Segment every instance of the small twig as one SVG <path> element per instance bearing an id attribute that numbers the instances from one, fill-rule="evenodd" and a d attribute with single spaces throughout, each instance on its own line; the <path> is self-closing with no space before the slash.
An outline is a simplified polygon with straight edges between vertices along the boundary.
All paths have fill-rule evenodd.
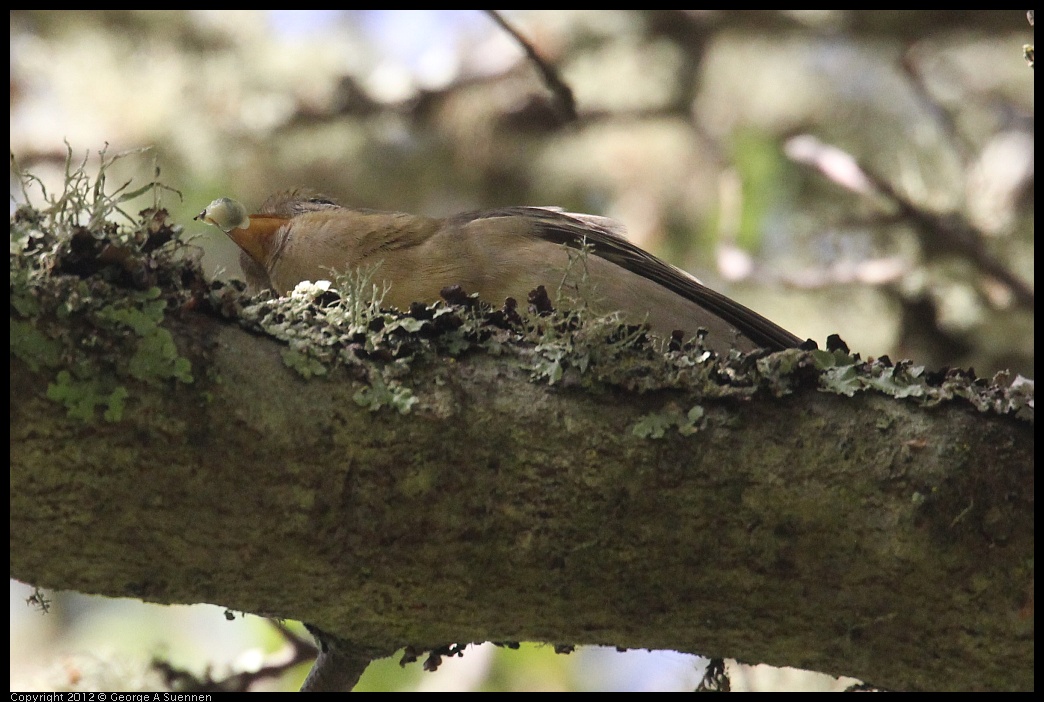
<path id="1" fill-rule="evenodd" d="M 201 677 L 176 667 L 165 661 L 155 660 L 152 665 L 162 676 L 170 689 L 182 692 L 243 692 L 250 689 L 261 680 L 280 677 L 293 667 L 314 659 L 318 649 L 308 641 L 297 636 L 281 623 L 273 620 L 268 621 L 282 634 L 288 645 L 286 648 L 269 656 L 264 665 L 256 671 L 236 673 L 221 679 L 213 678 L 209 669 Z"/>
<path id="2" fill-rule="evenodd" d="M 541 58 L 532 45 L 495 10 L 484 11 L 503 29 L 510 34 L 523 49 L 530 60 L 536 65 L 545 83 L 555 99 L 554 102 L 562 118 L 567 122 L 574 122 L 578 120 L 574 95 L 571 89 L 559 76 L 556 70 Z"/>

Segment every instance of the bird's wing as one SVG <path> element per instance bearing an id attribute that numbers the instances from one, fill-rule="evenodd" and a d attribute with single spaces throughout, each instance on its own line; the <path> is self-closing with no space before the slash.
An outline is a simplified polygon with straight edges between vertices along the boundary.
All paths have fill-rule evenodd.
<path id="1" fill-rule="evenodd" d="M 663 261 L 633 244 L 623 236 L 624 229 L 621 224 L 609 218 L 564 212 L 556 208 L 528 207 L 509 207 L 489 211 L 463 214 L 458 217 L 467 220 L 502 217 L 525 217 L 532 222 L 533 235 L 544 240 L 577 249 L 586 244 L 594 255 L 652 281 L 693 302 L 727 322 L 760 347 L 772 349 L 793 348 L 803 343 L 800 338 L 743 305 L 705 286 L 693 276 Z"/>

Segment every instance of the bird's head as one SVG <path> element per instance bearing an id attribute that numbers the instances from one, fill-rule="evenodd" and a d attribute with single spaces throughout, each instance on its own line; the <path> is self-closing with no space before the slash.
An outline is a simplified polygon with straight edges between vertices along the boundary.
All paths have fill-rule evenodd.
<path id="1" fill-rule="evenodd" d="M 246 208 L 242 203 L 224 196 L 213 201 L 198 215 L 194 219 L 216 226 L 226 233 L 230 232 L 234 229 L 247 229 L 250 224 L 250 218 Z"/>

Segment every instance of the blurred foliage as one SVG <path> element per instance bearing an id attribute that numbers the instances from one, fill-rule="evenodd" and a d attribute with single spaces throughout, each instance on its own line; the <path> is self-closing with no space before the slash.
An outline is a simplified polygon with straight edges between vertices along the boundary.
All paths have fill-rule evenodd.
<path id="1" fill-rule="evenodd" d="M 578 118 L 565 122 L 539 72 L 512 38 L 480 11 L 11 11 L 11 150 L 22 166 L 42 176 L 50 188 L 61 180 L 66 138 L 77 153 L 154 146 L 163 182 L 185 194 L 181 206 L 168 202 L 174 221 L 197 233 L 212 275 L 239 276 L 235 247 L 214 230 L 189 221 L 212 199 L 226 194 L 256 206 L 273 190 L 296 186 L 315 187 L 351 205 L 440 215 L 502 205 L 555 205 L 619 218 L 637 243 L 675 262 L 802 336 L 823 340 L 837 332 L 858 352 L 911 359 L 927 367 L 973 365 L 982 376 L 1004 369 L 1033 375 L 1033 76 L 1022 55 L 1033 34 L 1022 11 L 519 11 L 503 15 L 574 92 Z M 152 182 L 155 172 L 125 163 L 111 182 Z M 508 681 L 512 675 L 499 671 L 487 679 Z M 506 681 L 487 689 L 521 689 Z"/>

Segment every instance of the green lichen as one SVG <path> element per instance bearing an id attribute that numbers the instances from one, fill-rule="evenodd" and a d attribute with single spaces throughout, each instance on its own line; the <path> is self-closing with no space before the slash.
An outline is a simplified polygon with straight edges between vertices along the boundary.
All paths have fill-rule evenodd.
<path id="1" fill-rule="evenodd" d="M 107 193 L 106 173 L 115 161 L 142 151 L 108 155 L 101 150 L 97 174 L 87 173 L 87 159 L 76 162 L 68 149 L 64 190 L 51 193 L 37 177 L 20 169 L 12 154 L 11 166 L 26 202 L 17 208 L 11 220 L 11 352 L 34 372 L 55 371 L 46 395 L 66 408 L 69 416 L 81 420 L 96 420 L 99 408 L 104 421 L 119 422 L 131 397 L 128 380 L 154 385 L 172 381 L 192 383 L 191 362 L 180 354 L 171 333 L 163 324 L 172 300 L 181 305 L 187 295 L 181 290 L 182 270 L 197 265 L 179 238 L 180 229 L 166 223 L 166 212 L 159 207 L 158 193 L 166 187 L 154 182 L 133 190 L 128 182 Z M 121 208 L 126 202 L 152 191 L 156 205 L 133 218 Z M 29 191 L 34 189 L 40 192 L 34 203 Z"/>
<path id="2" fill-rule="evenodd" d="M 1010 412 L 1031 410 L 1032 382 L 1017 378 L 1007 387 L 987 387 L 971 375 L 953 371 L 943 379 L 909 363 L 892 364 L 885 359 L 866 361 L 842 348 L 806 351 L 791 349 L 768 355 L 731 353 L 723 357 L 706 350 L 698 339 L 690 344 L 665 344 L 648 336 L 643 328 L 623 325 L 612 316 L 599 317 L 583 309 L 517 309 L 509 304 L 497 311 L 458 291 L 435 305 L 414 305 L 407 313 L 379 309 L 380 292 L 370 285 L 351 280 L 339 283 L 302 284 L 288 298 L 259 298 L 242 308 L 241 323 L 288 343 L 283 362 L 306 378 L 326 375 L 336 366 L 353 368 L 372 385 L 356 394 L 356 402 L 373 410 L 388 407 L 407 412 L 419 400 L 406 385 L 410 368 L 417 363 L 464 355 L 474 350 L 494 356 L 511 357 L 536 380 L 553 385 L 581 386 L 595 391 L 616 388 L 638 393 L 671 389 L 705 400 L 749 397 L 760 392 L 782 397 L 811 382 L 822 391 L 851 396 L 858 392 L 876 392 L 929 404 L 965 397 L 983 411 Z M 651 412 L 633 427 L 634 435 L 658 439 L 673 429 L 686 436 L 700 429 L 703 409 L 697 404 L 684 411 L 669 403 L 664 410 Z"/>
<path id="3" fill-rule="evenodd" d="M 914 399 L 929 407 L 959 398 L 966 400 L 980 411 L 1014 415 L 1032 421 L 1033 411 L 1034 384 L 1032 380 L 1005 372 L 998 373 L 988 382 L 977 378 L 972 370 L 949 369 L 944 373 L 930 373 L 923 367 L 904 360 L 894 364 L 885 359 L 863 361 L 858 354 L 850 354 L 847 349 L 821 350 L 816 349 L 793 359 L 799 362 L 792 371 L 804 366 L 810 366 L 818 371 L 818 385 L 821 390 L 851 397 L 859 392 L 874 391 L 898 399 Z M 762 372 L 770 372 L 777 357 L 787 358 L 788 351 L 758 362 Z"/>
<path id="4" fill-rule="evenodd" d="M 353 399 L 357 404 L 374 412 L 384 407 L 389 407 L 396 410 L 401 414 L 407 414 L 416 403 L 418 399 L 409 388 L 396 381 L 387 381 L 378 373 L 368 386 L 361 389 L 353 395 Z"/>
<path id="5" fill-rule="evenodd" d="M 687 411 L 683 411 L 678 405 L 670 403 L 663 410 L 646 414 L 638 421 L 632 429 L 632 434 L 641 438 L 662 439 L 669 430 L 676 428 L 680 435 L 687 436 L 696 433 L 702 425 L 705 413 L 704 408 L 700 405 L 696 405 Z"/>
<path id="6" fill-rule="evenodd" d="M 104 407 L 103 418 L 110 422 L 118 422 L 122 418 L 126 400 L 129 394 L 125 386 L 117 386 L 110 391 L 105 380 L 75 380 L 67 370 L 62 370 L 57 374 L 55 382 L 49 384 L 46 397 L 62 404 L 67 408 L 69 417 L 86 421 L 94 420 L 97 407 Z"/>
<path id="7" fill-rule="evenodd" d="M 325 376 L 328 372 L 326 367 L 320 361 L 309 356 L 307 353 L 292 349 L 284 349 L 281 355 L 284 365 L 298 372 L 303 378 L 307 379 L 318 376 Z"/>
<path id="8" fill-rule="evenodd" d="M 169 331 L 161 327 L 167 303 L 160 298 L 161 292 L 158 288 L 151 288 L 143 293 L 133 293 L 99 310 L 96 319 L 100 327 L 110 326 L 115 335 L 128 330 L 138 337 L 135 349 L 127 363 L 127 372 L 135 379 L 153 384 L 172 378 L 185 383 L 192 383 L 191 364 L 188 359 L 180 356 Z"/>

